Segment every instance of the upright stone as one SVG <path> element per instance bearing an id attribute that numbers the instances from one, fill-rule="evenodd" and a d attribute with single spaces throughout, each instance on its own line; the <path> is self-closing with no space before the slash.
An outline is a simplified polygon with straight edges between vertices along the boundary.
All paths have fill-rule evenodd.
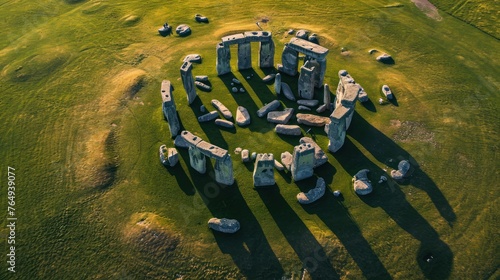
<path id="1" fill-rule="evenodd" d="M 193 75 L 192 74 L 192 63 L 187 61 L 182 64 L 182 65 L 180 69 L 180 72 L 184 88 L 187 94 L 187 95 L 188 104 L 191 104 L 195 99 L 197 95 L 196 93 Z"/>
<path id="2" fill-rule="evenodd" d="M 328 126 L 328 133 L 329 143 L 328 147 L 329 151 L 334 152 L 338 151 L 343 145 L 345 140 L 346 130 L 347 130 L 346 121 L 350 114 L 352 109 L 344 106 L 341 106 L 336 108 L 330 116 L 331 123 Z"/>
<path id="3" fill-rule="evenodd" d="M 274 159 L 273 154 L 269 153 L 267 154 L 263 154 L 259 153 L 256 158 L 253 174 L 254 187 L 271 186 L 275 184 L 274 171 Z"/>
<path id="4" fill-rule="evenodd" d="M 221 159 L 216 159 L 215 166 L 214 165 L 215 173 L 215 178 L 217 182 L 223 184 L 227 185 L 231 185 L 234 183 L 233 166 L 232 161 L 229 154 L 227 154 Z"/>
<path id="5" fill-rule="evenodd" d="M 251 63 L 251 46 L 250 42 L 243 42 L 238 44 L 238 57 L 237 62 L 238 66 L 238 70 L 243 70 L 252 68 Z"/>
<path id="6" fill-rule="evenodd" d="M 314 86 L 315 80 L 314 69 L 315 67 L 311 65 L 311 64 L 308 60 L 301 68 L 298 84 L 299 97 L 306 99 L 310 99 L 309 100 L 314 98 Z"/>
<path id="7" fill-rule="evenodd" d="M 325 153 L 313 139 L 309 137 L 303 137 L 298 141 L 302 144 L 309 144 L 314 147 L 315 153 L 314 157 L 315 155 L 314 168 L 315 168 L 324 164 L 328 162 L 328 158 L 326 154 Z"/>
<path id="8" fill-rule="evenodd" d="M 323 104 L 324 104 L 327 111 L 331 110 L 331 96 L 329 86 L 330 85 L 326 84 L 324 86 L 324 94 L 323 98 L 324 102 Z"/>
<path id="9" fill-rule="evenodd" d="M 230 60 L 231 58 L 230 50 L 229 46 L 226 45 L 222 43 L 218 43 L 216 47 L 217 55 L 216 65 L 217 73 L 220 76 L 231 72 Z"/>
<path id="10" fill-rule="evenodd" d="M 276 94 L 278 94 L 278 96 L 281 92 L 281 74 L 279 73 L 277 73 L 275 77 L 275 81 L 274 86 Z"/>
<path id="11" fill-rule="evenodd" d="M 179 134 L 180 128 L 180 122 L 179 122 L 175 104 L 172 92 L 174 91 L 169 80 L 163 80 L 161 85 L 162 107 L 163 114 L 166 119 L 168 123 L 171 136 L 173 138 Z"/>
<path id="12" fill-rule="evenodd" d="M 278 69 L 285 73 L 291 76 L 295 76 L 297 74 L 298 60 L 298 52 L 295 50 L 291 48 L 286 45 L 284 48 L 282 55 L 282 69 Z"/>
<path id="13" fill-rule="evenodd" d="M 274 61 L 275 47 L 274 43 L 272 39 L 269 39 L 269 41 L 264 41 L 260 42 L 259 53 L 259 67 L 262 68 L 270 68 L 274 66 Z M 271 36 L 270 33 L 269 31 L 269 36 Z"/>
<path id="14" fill-rule="evenodd" d="M 291 168 L 292 178 L 296 181 L 311 177 L 313 175 L 313 171 L 315 159 L 315 151 L 314 147 L 310 144 L 306 143 L 307 144 L 301 144 L 294 147 L 293 158 Z"/>
<path id="15" fill-rule="evenodd" d="M 190 146 L 188 152 L 190 160 L 190 164 L 192 168 L 199 172 L 199 173 L 204 174 L 206 173 L 206 158 L 204 154 L 195 146 Z"/>

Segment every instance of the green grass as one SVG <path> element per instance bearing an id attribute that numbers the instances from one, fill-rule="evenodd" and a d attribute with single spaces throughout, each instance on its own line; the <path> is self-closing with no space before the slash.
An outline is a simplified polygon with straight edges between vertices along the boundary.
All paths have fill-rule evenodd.
<path id="1" fill-rule="evenodd" d="M 441 22 L 430 19 L 409 1 L 360 0 L 356 1 L 276 2 L 272 1 L 244 2 L 225 1 L 192 3 L 124 1 L 45 1 L 39 4 L 25 1 L 5 1 L 1 4 L 0 40 L 0 149 L 2 182 L 6 182 L 7 165 L 16 168 L 16 214 L 18 218 L 16 241 L 16 274 L 8 273 L 5 261 L 0 269 L 0 279 L 171 279 L 183 276 L 189 279 L 298 278 L 303 267 L 309 267 L 313 279 L 335 278 L 350 279 L 498 279 L 498 196 L 494 190 L 499 177 L 498 151 L 500 68 L 498 40 L 468 24 L 467 16 L 480 17 L 485 26 L 495 26 L 496 17 L 463 9 L 465 22 L 443 13 Z M 215 67 L 215 46 L 223 35 L 257 29 L 255 22 L 264 16 L 271 20 L 262 28 L 272 31 L 276 46 L 275 63 L 280 63 L 283 44 L 289 41 L 286 30 L 305 28 L 320 35 L 320 43 L 330 49 L 325 80 L 335 91 L 338 70 L 345 69 L 365 88 L 373 105 L 358 105 L 344 148 L 334 154 L 328 153 L 329 163 L 314 172 L 325 179 L 330 190 L 342 190 L 343 201 L 328 193 L 318 203 L 303 208 L 295 201 L 297 192 L 310 190 L 316 178 L 294 183 L 288 173 L 275 172 L 277 186 L 267 190 L 253 190 L 252 164 L 243 164 L 232 151 L 239 146 L 257 152 L 271 152 L 276 156 L 293 149 L 299 139 L 275 135 L 272 125 L 256 117 L 255 110 L 275 98 L 273 87 L 264 85 L 260 80 L 268 71 L 257 68 L 257 44 L 252 45 L 254 70 L 236 72 L 236 47 L 232 47 L 233 74 L 217 78 Z M 188 151 L 179 149 L 180 161 L 175 168 L 164 168 L 158 160 L 158 146 L 174 146 L 161 110 L 160 84 L 163 79 L 171 80 L 182 126 L 195 134 L 232 152 L 236 183 L 230 187 L 219 186 L 213 179 L 213 161 L 204 176 L 189 168 Z M 374 194 L 360 198 L 352 190 L 351 177 L 361 168 L 370 168 L 373 183 L 383 173 L 382 168 L 394 168 L 400 159 L 409 159 L 415 167 L 412 177 L 402 184 L 375 184 Z M 224 131 L 212 124 L 197 123 L 201 103 L 211 110 L 213 97 L 221 101 L 234 113 L 238 105 L 245 105 L 253 116 L 250 127 Z M 198 91 L 199 98 L 190 108 L 178 72 L 185 54 L 201 53 L 204 63 L 194 66 L 193 75 L 208 75 L 214 90 L 209 93 Z M 242 229 L 231 237 L 210 231 L 205 223 L 213 216 L 239 219 Z M 160 37 L 156 31 L 166 19 L 170 25 L 189 23 L 194 31 L 190 37 Z M 377 102 L 382 84 L 389 84 L 398 103 L 380 106 Z M 397 63 L 389 66 L 378 63 L 368 50 L 374 48 L 391 54 Z M 231 94 L 227 87 L 232 75 L 243 81 L 247 93 Z M 326 150 L 328 140 L 322 129 L 314 129 L 319 145 Z M 5 218 L 0 231 L 2 254 L 7 254 Z M 193 18 L 199 12 L 211 19 L 209 24 L 196 24 Z M 426 253 L 432 252 L 437 260 L 430 265 L 421 260 Z M 297 78 L 283 76 L 293 89 Z M 7 197 L 3 191 L 0 203 L 6 209 Z M 340 54 L 342 46 L 348 49 L 350 55 Z M 284 106 L 297 106 L 282 99 Z"/>

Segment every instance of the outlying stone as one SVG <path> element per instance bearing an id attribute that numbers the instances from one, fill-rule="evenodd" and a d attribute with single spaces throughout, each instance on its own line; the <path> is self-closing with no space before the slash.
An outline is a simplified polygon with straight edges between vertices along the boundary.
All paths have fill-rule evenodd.
<path id="1" fill-rule="evenodd" d="M 211 103 L 215 108 L 221 112 L 224 117 L 225 118 L 229 120 L 233 118 L 233 117 L 232 113 L 228 110 L 228 108 L 219 101 L 217 99 L 213 99 L 212 98 Z"/>
<path id="2" fill-rule="evenodd" d="M 247 149 L 245 149 L 241 151 L 241 157 L 243 162 L 248 162 L 250 161 L 250 157 L 249 150 Z"/>
<path id="3" fill-rule="evenodd" d="M 309 144 L 314 147 L 315 153 L 314 158 L 315 156 L 314 168 L 315 168 L 324 164 L 328 162 L 328 158 L 324 151 L 320 148 L 320 147 L 312 138 L 308 137 L 303 137 L 298 141 L 302 144 Z"/>
<path id="4" fill-rule="evenodd" d="M 218 112 L 214 110 L 208 113 L 198 117 L 198 121 L 201 122 L 208 122 L 215 119 L 219 117 Z"/>
<path id="5" fill-rule="evenodd" d="M 281 162 L 286 169 L 289 170 L 291 169 L 291 165 L 293 160 L 293 157 L 291 153 L 287 151 L 286 151 L 281 154 Z"/>
<path id="6" fill-rule="evenodd" d="M 355 192 L 360 195 L 365 195 L 370 194 L 373 190 L 373 186 L 372 188 L 371 182 L 368 178 L 368 174 L 369 170 L 367 169 L 363 169 L 356 173 L 352 180 L 353 182 L 353 187 Z"/>
<path id="7" fill-rule="evenodd" d="M 278 124 L 277 126 L 276 124 L 275 131 L 276 133 L 285 135 L 298 136 L 302 135 L 302 133 L 300 127 L 297 125 L 290 125 Z"/>
<path id="8" fill-rule="evenodd" d="M 172 167 L 176 165 L 178 162 L 178 153 L 176 149 L 174 148 L 167 148 L 166 145 L 161 145 L 159 149 L 159 154 L 160 160 L 163 165 Z"/>
<path id="9" fill-rule="evenodd" d="M 383 53 L 383 54 L 378 56 L 376 59 L 376 60 L 385 64 L 394 64 L 394 60 L 391 55 L 387 54 L 388 53 Z"/>
<path id="10" fill-rule="evenodd" d="M 298 101 L 297 99 L 297 104 L 300 105 L 311 107 L 314 107 L 318 105 L 319 103 L 319 101 L 314 99 L 310 100 L 304 99 L 299 99 Z"/>
<path id="11" fill-rule="evenodd" d="M 238 221 L 234 219 L 220 218 L 222 219 L 216 218 L 211 218 L 208 222 L 208 224 L 209 228 L 213 229 L 213 230 L 225 233 L 233 233 L 237 232 L 240 228 L 240 225 Z"/>
<path id="12" fill-rule="evenodd" d="M 185 24 L 182 24 L 178 26 L 177 25 L 176 32 L 179 36 L 184 37 L 189 36 L 191 34 L 191 30 L 189 26 Z"/>
<path id="13" fill-rule="evenodd" d="M 297 115 L 296 113 L 297 122 L 300 124 L 304 124 L 310 126 L 322 127 L 331 122 L 330 118 L 311 114 L 306 114 L 298 113 Z"/>
<path id="14" fill-rule="evenodd" d="M 198 63 L 202 63 L 202 58 L 200 54 L 190 54 L 186 56 L 183 61 L 185 62 Z M 207 76 L 207 80 L 208 82 L 208 78 Z"/>
<path id="15" fill-rule="evenodd" d="M 319 44 L 319 40 L 317 34 L 314 33 L 308 37 L 308 41 L 313 42 L 311 43 Z"/>
<path id="16" fill-rule="evenodd" d="M 388 100 L 393 99 L 393 95 L 391 90 L 388 85 L 383 85 L 382 87 L 382 91 L 385 96 L 386 96 Z"/>
<path id="17" fill-rule="evenodd" d="M 208 85 L 204 83 L 199 81 L 196 81 L 194 82 L 197 87 L 201 90 L 208 92 L 210 92 L 212 90 L 211 86 Z"/>
<path id="18" fill-rule="evenodd" d="M 308 111 L 312 111 L 310 110 L 312 109 L 306 106 L 300 105 L 299 107 L 298 105 L 298 110 Z"/>
<path id="19" fill-rule="evenodd" d="M 262 79 L 263 82 L 266 83 L 270 83 L 274 81 L 276 75 L 274 74 L 270 74 L 268 75 L 263 78 Z"/>
<path id="20" fill-rule="evenodd" d="M 286 98 L 292 101 L 295 101 L 295 98 L 293 93 L 290 87 L 287 83 L 281 82 L 281 90 Z"/>
<path id="21" fill-rule="evenodd" d="M 293 108 L 286 108 L 285 110 L 281 111 L 273 111 L 268 113 L 267 116 L 267 121 L 273 123 L 282 124 L 286 124 L 291 118 L 293 114 L 294 110 Z"/>
<path id="22" fill-rule="evenodd" d="M 275 159 L 274 162 L 274 167 L 279 171 L 283 171 L 285 168 L 280 162 Z"/>
<path id="23" fill-rule="evenodd" d="M 241 127 L 244 126 L 249 125 L 251 121 L 251 119 L 248 111 L 245 107 L 241 106 L 239 106 L 237 107 L 236 116 L 236 124 Z"/>
<path id="24" fill-rule="evenodd" d="M 204 23 L 208 23 L 209 21 L 207 17 L 200 15 L 202 14 L 197 14 L 195 15 L 195 19 L 197 22 Z"/>
<path id="25" fill-rule="evenodd" d="M 317 181 L 316 184 L 315 188 L 314 188 L 310 190 L 306 193 L 302 192 L 298 194 L 297 195 L 297 199 L 300 204 L 309 204 L 315 202 L 325 194 L 326 186 L 324 179 L 320 177 Z"/>
<path id="26" fill-rule="evenodd" d="M 234 128 L 234 123 L 230 121 L 221 119 L 216 119 L 215 122 L 216 125 L 227 128 Z"/>
<path id="27" fill-rule="evenodd" d="M 391 177 L 396 180 L 400 180 L 404 178 L 407 174 L 411 167 L 410 163 L 406 160 L 403 160 L 399 162 L 398 166 L 398 170 L 392 170 L 391 173 Z"/>
<path id="28" fill-rule="evenodd" d="M 197 75 L 199 76 L 195 76 L 195 81 L 204 82 L 202 83 L 207 83 L 209 81 L 209 77 L 205 75 Z"/>
<path id="29" fill-rule="evenodd" d="M 166 23 L 162 26 L 162 27 L 158 29 L 159 34 L 164 37 L 170 35 L 172 32 L 172 27 Z"/>
<path id="30" fill-rule="evenodd" d="M 297 37 L 302 39 L 307 40 L 308 38 L 309 31 L 305 30 L 298 30 L 295 35 Z"/>
<path id="31" fill-rule="evenodd" d="M 257 111 L 257 115 L 260 117 L 266 116 L 269 112 L 275 110 L 279 107 L 281 103 L 277 100 L 274 100 L 269 103 L 261 108 Z"/>

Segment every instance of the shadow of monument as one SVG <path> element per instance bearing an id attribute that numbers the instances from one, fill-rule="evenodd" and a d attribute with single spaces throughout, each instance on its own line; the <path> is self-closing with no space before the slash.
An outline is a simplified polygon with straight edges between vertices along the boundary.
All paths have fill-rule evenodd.
<path id="1" fill-rule="evenodd" d="M 377 112 L 375 105 L 372 101 L 373 100 L 369 99 L 368 100 L 364 102 L 360 102 L 361 105 L 368 110 L 372 112 Z"/>
<path id="2" fill-rule="evenodd" d="M 451 226 L 456 219 L 456 215 L 446 198 L 433 181 L 424 171 L 418 168 L 418 164 L 411 155 L 393 141 L 370 124 L 355 111 L 351 124 L 351 128 L 346 133 L 355 139 L 379 161 L 396 170 L 400 160 L 405 159 L 409 160 L 412 166 L 415 167 L 411 177 L 407 179 L 410 184 L 426 192 L 429 197 L 441 215 Z M 344 147 L 340 150 L 346 150 L 350 152 L 349 148 Z"/>
<path id="3" fill-rule="evenodd" d="M 262 81 L 262 77 L 261 77 L 257 74 L 253 68 L 249 68 L 251 69 L 239 70 L 239 72 L 245 77 L 246 77 L 250 76 L 251 78 L 246 80 L 250 86 L 257 96 L 261 101 L 264 104 L 268 103 L 276 99 L 276 94 L 269 89 L 267 84 Z"/>
<path id="4" fill-rule="evenodd" d="M 340 277 L 334 269 L 321 245 L 303 222 L 288 204 L 280 193 L 278 187 L 273 187 L 270 189 L 262 190 L 258 190 L 259 195 L 276 223 L 286 239 L 297 255 L 302 263 L 309 273 L 312 279 L 339 279 Z"/>
<path id="5" fill-rule="evenodd" d="M 181 164 L 177 163 L 174 167 L 168 167 L 164 165 L 163 166 L 169 173 L 171 175 L 175 177 L 177 184 L 186 195 L 192 196 L 195 194 L 195 190 L 193 185 L 188 183 L 190 180 L 184 169 Z M 187 150 L 178 150 L 180 155 L 184 151 L 186 155 L 189 160 L 189 157 L 187 154 Z"/>
<path id="6" fill-rule="evenodd" d="M 417 261 L 426 277 L 432 279 L 445 279 L 449 277 L 453 262 L 453 254 L 447 244 L 440 240 L 438 233 L 431 226 L 413 207 L 406 199 L 404 194 L 397 185 L 390 186 L 393 182 L 390 178 L 388 182 L 380 184 L 375 183 L 381 175 L 386 175 L 385 172 L 367 158 L 347 137 L 344 146 L 335 155 L 335 157 L 346 171 L 353 176 L 360 170 L 366 168 L 370 170 L 369 176 L 374 186 L 374 191 L 370 194 L 366 196 L 359 196 L 361 200 L 372 207 L 380 207 L 403 229 L 421 242 L 420 247 L 417 253 Z M 436 258 L 431 263 L 427 263 L 423 258 L 430 253 Z"/>

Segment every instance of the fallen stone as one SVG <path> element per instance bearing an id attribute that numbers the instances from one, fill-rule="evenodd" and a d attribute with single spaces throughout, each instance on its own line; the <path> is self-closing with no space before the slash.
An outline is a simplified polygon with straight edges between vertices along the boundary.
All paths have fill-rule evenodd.
<path id="1" fill-rule="evenodd" d="M 209 81 L 209 77 L 205 75 L 198 75 L 200 76 L 195 76 L 195 81 L 205 82 L 203 83 L 205 83 Z"/>
<path id="2" fill-rule="evenodd" d="M 231 80 L 236 84 L 241 84 L 241 83 L 238 79 L 234 78 Z"/>
<path id="3" fill-rule="evenodd" d="M 168 148 L 168 162 L 171 167 L 173 167 L 178 163 L 179 159 L 177 149 L 173 148 Z"/>
<path id="4" fill-rule="evenodd" d="M 331 122 L 330 118 L 328 117 L 319 116 L 311 114 L 306 114 L 298 113 L 297 115 L 296 113 L 297 122 L 300 124 L 304 124 L 310 126 L 322 127 Z"/>
<path id="5" fill-rule="evenodd" d="M 184 140 L 185 139 L 180 136 L 182 135 L 177 135 L 174 141 L 174 145 L 179 148 L 187 148 L 185 149 L 189 148 L 189 144 Z"/>
<path id="6" fill-rule="evenodd" d="M 208 222 L 208 224 L 209 228 L 213 229 L 213 230 L 225 233 L 233 233 L 237 232 L 240 228 L 240 225 L 238 221 L 234 219 L 220 218 L 222 219 L 216 218 L 211 218 Z"/>
<path id="7" fill-rule="evenodd" d="M 255 160 L 257 156 L 257 153 L 256 152 L 252 152 L 251 157 L 252 160 Z"/>
<path id="8" fill-rule="evenodd" d="M 278 100 L 273 100 L 273 101 L 260 108 L 257 112 L 258 117 L 262 117 L 267 115 L 270 111 L 276 110 L 281 104 Z"/>
<path id="9" fill-rule="evenodd" d="M 275 128 L 275 132 L 279 134 L 294 136 L 298 136 L 302 135 L 302 132 L 299 126 L 297 125 L 291 125 L 278 124 Z"/>
<path id="10" fill-rule="evenodd" d="M 237 93 L 238 91 L 239 90 L 235 87 L 231 87 L 233 88 L 231 89 L 233 93 Z"/>
<path id="11" fill-rule="evenodd" d="M 294 34 L 295 30 L 293 29 L 291 29 L 287 31 L 287 34 L 291 35 Z"/>
<path id="12" fill-rule="evenodd" d="M 341 194 L 342 193 L 338 190 L 334 191 L 333 193 L 335 197 L 339 197 Z"/>
<path id="13" fill-rule="evenodd" d="M 212 99 L 211 102 L 211 103 L 215 108 L 221 112 L 224 117 L 225 118 L 229 120 L 233 118 L 233 117 L 232 113 L 228 110 L 226 106 L 221 103 L 221 102 L 216 99 Z"/>
<path id="14" fill-rule="evenodd" d="M 263 78 L 262 79 L 263 82 L 266 83 L 270 83 L 274 81 L 276 75 L 274 74 L 270 74 L 268 75 Z"/>
<path id="15" fill-rule="evenodd" d="M 251 79 L 251 76 L 247 76 L 246 78 L 247 80 Z"/>
<path id="16" fill-rule="evenodd" d="M 297 104 L 300 105 L 302 105 L 310 107 L 314 107 L 318 105 L 319 103 L 319 101 L 317 100 L 312 99 L 314 100 L 312 100 L 301 99 L 297 100 Z"/>
<path id="17" fill-rule="evenodd" d="M 242 93 L 246 92 L 245 91 L 245 89 L 243 88 L 241 88 L 238 90 Z"/>
<path id="18" fill-rule="evenodd" d="M 277 95 L 279 95 L 281 92 L 282 87 L 281 78 L 281 74 L 279 73 L 277 73 L 275 77 L 274 88 Z"/>
<path id="19" fill-rule="evenodd" d="M 281 162 L 288 171 L 289 169 L 290 171 L 293 160 L 293 156 L 290 152 L 286 151 L 282 153 L 281 154 Z"/>
<path id="20" fill-rule="evenodd" d="M 317 35 L 316 34 L 312 34 L 312 35 L 308 37 L 308 41 L 309 41 L 315 44 L 319 44 L 319 40 Z"/>
<path id="21" fill-rule="evenodd" d="M 325 110 L 326 112 L 327 106 L 326 104 L 323 104 L 317 108 L 316 111 L 318 113 L 323 113 Z"/>
<path id="22" fill-rule="evenodd" d="M 283 171 L 285 168 L 280 162 L 275 159 L 274 162 L 274 167 L 279 171 Z"/>
<path id="23" fill-rule="evenodd" d="M 159 34 L 164 37 L 170 35 L 172 32 L 172 27 L 166 23 L 162 26 L 162 27 L 158 29 Z"/>
<path id="24" fill-rule="evenodd" d="M 183 61 L 185 62 L 198 63 L 202 63 L 202 58 L 200 54 L 190 54 L 186 56 Z M 208 78 L 207 76 L 207 80 L 208 82 Z"/>
<path id="25" fill-rule="evenodd" d="M 241 147 L 237 147 L 236 149 L 235 147 L 234 153 L 238 155 L 239 154 L 242 152 L 242 148 Z"/>
<path id="26" fill-rule="evenodd" d="M 302 192 L 298 194 L 297 195 L 297 199 L 300 204 L 309 204 L 315 202 L 325 194 L 326 186 L 324 179 L 320 177 L 317 181 L 316 184 L 315 188 L 312 189 L 306 193 Z"/>
<path id="27" fill-rule="evenodd" d="M 289 85 L 283 82 L 281 84 L 281 90 L 286 98 L 292 101 L 295 101 L 295 98 L 293 93 Z"/>
<path id="28" fill-rule="evenodd" d="M 189 36 L 191 34 L 191 30 L 189 26 L 185 24 L 182 24 L 178 26 L 177 25 L 176 32 L 179 36 L 184 37 Z"/>
<path id="29" fill-rule="evenodd" d="M 310 110 L 312 109 L 306 106 L 300 105 L 299 107 L 298 105 L 298 110 L 312 111 Z"/>
<path id="30" fill-rule="evenodd" d="M 360 195 L 365 195 L 370 194 L 373 190 L 373 188 L 369 179 L 368 178 L 368 174 L 369 170 L 367 169 L 363 169 L 356 173 L 352 180 L 353 182 L 353 187 L 355 192 Z"/>
<path id="31" fill-rule="evenodd" d="M 204 82 L 196 81 L 195 80 L 195 85 L 201 90 L 208 92 L 210 92 L 212 88 L 208 85 L 203 83 Z"/>
<path id="32" fill-rule="evenodd" d="M 203 16 L 200 14 L 196 14 L 195 16 L 195 20 L 200 23 L 208 23 L 209 21 L 207 17 Z"/>
<path id="33" fill-rule="evenodd" d="M 249 125 L 251 121 L 251 119 L 248 111 L 245 107 L 241 106 L 239 106 L 237 107 L 236 116 L 236 124 L 241 127 L 244 126 Z"/>
<path id="34" fill-rule="evenodd" d="M 328 158 L 324 151 L 321 148 L 312 138 L 308 137 L 303 137 L 298 141 L 302 144 L 309 144 L 314 147 L 315 153 L 315 157 L 314 168 L 318 167 L 328 162 Z"/>
<path id="35" fill-rule="evenodd" d="M 163 165 L 167 166 L 171 166 L 170 165 L 168 161 L 168 150 L 166 146 L 167 145 L 161 145 L 159 149 L 159 155 L 160 161 Z"/>
<path id="36" fill-rule="evenodd" d="M 388 53 L 383 53 L 383 54 L 378 56 L 376 59 L 376 60 L 385 64 L 394 64 L 394 60 L 391 55 L 387 54 Z"/>
<path id="37" fill-rule="evenodd" d="M 215 122 L 216 125 L 227 128 L 234 128 L 234 123 L 230 121 L 221 119 L 216 119 Z"/>
<path id="38" fill-rule="evenodd" d="M 365 89 L 361 89 L 361 90 L 358 94 L 358 100 L 361 102 L 365 102 L 369 100 L 368 95 L 364 90 Z"/>
<path id="39" fill-rule="evenodd" d="M 304 30 L 298 30 L 295 35 L 295 37 L 301 38 L 302 39 L 307 40 L 309 32 L 310 31 Z"/>
<path id="40" fill-rule="evenodd" d="M 241 157 L 243 162 L 249 162 L 250 160 L 249 154 L 249 150 L 247 149 L 245 149 L 241 151 Z"/>
<path id="41" fill-rule="evenodd" d="M 391 173 L 391 177 L 396 180 L 400 180 L 404 178 L 407 174 L 411 167 L 410 163 L 406 160 L 403 160 L 399 162 L 398 166 L 398 170 L 392 170 Z"/>
<path id="42" fill-rule="evenodd" d="M 268 113 L 267 116 L 267 121 L 273 123 L 282 124 L 286 124 L 291 118 L 293 114 L 294 110 L 293 108 L 286 108 L 285 110 L 281 111 L 273 111 Z"/>
<path id="43" fill-rule="evenodd" d="M 217 111 L 212 111 L 208 113 L 198 117 L 198 121 L 201 122 L 208 122 L 215 119 L 219 117 L 219 115 Z"/>

